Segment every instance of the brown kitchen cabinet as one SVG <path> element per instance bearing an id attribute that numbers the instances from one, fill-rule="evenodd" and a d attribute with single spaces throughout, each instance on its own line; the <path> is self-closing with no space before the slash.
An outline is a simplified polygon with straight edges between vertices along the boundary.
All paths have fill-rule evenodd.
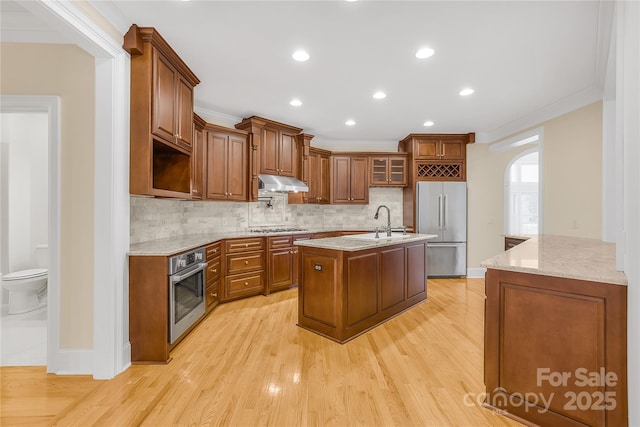
<path id="1" fill-rule="evenodd" d="M 330 203 L 330 179 L 331 161 L 330 152 L 319 149 L 311 148 L 309 152 L 309 180 L 308 184 L 309 188 L 307 203 L 324 204 Z"/>
<path id="2" fill-rule="evenodd" d="M 400 154 L 398 155 L 380 156 L 376 155 L 370 157 L 370 179 L 369 184 L 372 186 L 400 186 L 402 187 L 407 185 L 407 154 Z"/>
<path id="3" fill-rule="evenodd" d="M 363 250 L 353 251 L 305 246 L 299 246 L 300 282 L 298 286 L 298 325 L 340 343 L 344 343 L 386 321 L 427 298 L 427 255 L 426 240 L 422 240 Z"/>
<path id="4" fill-rule="evenodd" d="M 248 176 L 248 164 L 247 133 L 243 131 L 207 124 L 205 128 L 206 142 L 206 199 L 213 200 L 246 201 L 248 192 L 247 180 Z"/>
<path id="5" fill-rule="evenodd" d="M 269 253 L 268 258 L 267 293 L 269 293 L 297 286 L 298 282 L 297 274 L 298 270 L 297 264 L 298 258 L 298 246 L 294 244 L 295 241 L 308 239 L 312 236 L 309 234 L 303 234 L 301 235 L 291 235 L 273 236 L 267 238 L 267 245 Z"/>
<path id="6" fill-rule="evenodd" d="M 130 194 L 191 199 L 191 189 L 193 130 L 193 89 L 200 81 L 177 54 L 155 29 L 150 27 L 138 27 L 134 23 L 124 37 L 124 49 L 131 54 L 130 71 Z"/>
<path id="7" fill-rule="evenodd" d="M 244 297 L 265 293 L 265 249 L 264 238 L 260 237 L 258 238 L 228 239 L 224 243 L 224 266 L 223 270 L 224 276 L 224 288 L 221 297 L 222 302 Z"/>
<path id="8" fill-rule="evenodd" d="M 296 177 L 300 179 L 298 167 L 300 151 L 298 147 L 300 139 L 296 137 L 303 129 L 256 116 L 252 116 L 235 125 L 236 128 L 247 131 L 249 135 L 249 187 L 248 198 L 250 202 L 258 200 L 259 179 L 258 174 L 278 175 Z"/>
<path id="9" fill-rule="evenodd" d="M 398 151 L 407 154 L 407 186 L 403 188 L 403 224 L 410 233 L 416 229 L 415 218 L 416 195 L 415 190 L 418 181 L 466 181 L 466 144 L 475 143 L 475 133 L 466 134 L 410 134 L 399 142 Z"/>
<path id="10" fill-rule="evenodd" d="M 203 119 L 196 114 L 194 114 L 193 121 L 193 147 L 191 156 L 192 160 L 192 172 L 191 193 L 192 199 L 201 200 L 204 196 L 204 169 L 206 161 L 205 151 L 204 130 L 206 123 Z"/>
<path id="11" fill-rule="evenodd" d="M 367 204 L 369 200 L 368 165 L 368 157 L 357 155 L 343 155 L 339 156 L 333 156 L 332 161 L 331 204 Z"/>
<path id="12" fill-rule="evenodd" d="M 206 296 L 205 296 L 207 308 L 207 313 L 213 310 L 220 302 L 220 292 L 221 272 L 222 272 L 220 259 L 221 259 L 221 242 L 216 242 L 206 247 L 206 259 L 207 263 L 206 276 Z"/>
<path id="13" fill-rule="evenodd" d="M 530 425 L 567 427 L 588 426 L 624 426 L 628 425 L 627 344 L 627 285 L 599 282 L 488 268 L 485 279 L 485 308 L 484 379 L 486 387 L 485 406 Z"/>

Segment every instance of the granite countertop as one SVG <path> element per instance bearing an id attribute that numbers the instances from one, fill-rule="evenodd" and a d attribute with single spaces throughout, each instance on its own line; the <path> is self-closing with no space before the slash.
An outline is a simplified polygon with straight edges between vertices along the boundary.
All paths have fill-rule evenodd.
<path id="1" fill-rule="evenodd" d="M 193 249 L 208 245 L 224 239 L 256 237 L 264 237 L 282 235 L 309 234 L 318 231 L 312 230 L 305 230 L 301 231 L 293 231 L 279 232 L 259 233 L 247 231 L 239 232 L 217 233 L 211 233 L 187 235 L 135 243 L 130 245 L 129 256 L 169 256 Z"/>
<path id="2" fill-rule="evenodd" d="M 411 234 L 409 233 L 405 236 L 391 239 L 381 238 L 377 240 L 364 239 L 355 237 L 348 237 L 348 236 L 308 240 L 299 241 L 295 242 L 296 245 L 310 247 L 343 251 L 357 251 L 375 248 L 382 246 L 389 246 L 397 244 L 430 239 L 437 237 L 437 235 L 421 234 Z"/>
<path id="3" fill-rule="evenodd" d="M 224 239 L 256 237 L 265 237 L 283 235 L 310 234 L 322 232 L 343 231 L 359 231 L 352 228 L 343 230 L 332 228 L 319 227 L 296 231 L 268 232 L 255 232 L 247 231 L 220 233 L 209 233 L 185 235 L 168 238 L 159 239 L 130 244 L 128 256 L 169 256 L 193 249 L 208 245 Z M 369 230 L 360 230 L 363 231 L 371 231 Z"/>
<path id="4" fill-rule="evenodd" d="M 627 285 L 627 279 L 624 273 L 616 270 L 615 255 L 615 244 L 593 239 L 551 235 L 541 235 L 532 237 L 519 245 L 482 262 L 481 265 L 493 269 L 512 271 L 551 276 L 623 285 Z"/>

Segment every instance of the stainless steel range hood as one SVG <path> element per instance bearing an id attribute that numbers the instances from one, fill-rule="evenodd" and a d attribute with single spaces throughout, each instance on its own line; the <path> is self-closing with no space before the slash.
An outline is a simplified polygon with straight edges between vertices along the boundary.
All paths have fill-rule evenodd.
<path id="1" fill-rule="evenodd" d="M 298 179 L 291 177 L 278 176 L 261 174 L 259 176 L 259 189 L 268 192 L 308 192 L 309 190 L 308 186 Z"/>

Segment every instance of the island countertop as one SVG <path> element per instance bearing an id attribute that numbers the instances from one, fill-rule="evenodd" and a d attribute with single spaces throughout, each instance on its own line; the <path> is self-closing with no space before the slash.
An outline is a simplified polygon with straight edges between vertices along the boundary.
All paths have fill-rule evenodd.
<path id="1" fill-rule="evenodd" d="M 515 247 L 499 254 L 482 262 L 482 266 L 493 269 L 569 278 L 583 280 L 621 285 L 627 285 L 627 279 L 624 273 L 616 270 L 615 263 L 615 244 L 593 239 L 552 235 L 540 235 L 531 238 Z"/>
<path id="2" fill-rule="evenodd" d="M 297 241 L 294 244 L 301 246 L 351 252 L 375 248 L 383 246 L 388 246 L 411 242 L 431 239 L 437 237 L 437 235 L 425 234 L 415 234 L 407 233 L 406 236 L 391 238 L 385 238 L 384 233 L 380 232 L 380 239 L 365 239 L 360 235 L 336 237 Z"/>

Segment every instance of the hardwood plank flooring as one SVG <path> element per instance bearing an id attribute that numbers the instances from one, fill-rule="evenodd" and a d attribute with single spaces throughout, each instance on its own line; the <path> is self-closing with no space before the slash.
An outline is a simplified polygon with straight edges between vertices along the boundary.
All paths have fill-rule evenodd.
<path id="1" fill-rule="evenodd" d="M 161 366 L 135 365 L 111 380 L 97 381 L 90 378 L 47 375 L 43 367 L 1 368 L 1 425 L 110 426 L 172 426 L 183 425 L 268 426 L 521 426 L 517 422 L 480 407 L 478 396 L 483 392 L 483 332 L 484 282 L 480 279 L 435 279 L 428 282 L 428 300 L 343 346 L 297 327 L 297 289 L 220 305 L 172 352 L 172 362 Z"/>

